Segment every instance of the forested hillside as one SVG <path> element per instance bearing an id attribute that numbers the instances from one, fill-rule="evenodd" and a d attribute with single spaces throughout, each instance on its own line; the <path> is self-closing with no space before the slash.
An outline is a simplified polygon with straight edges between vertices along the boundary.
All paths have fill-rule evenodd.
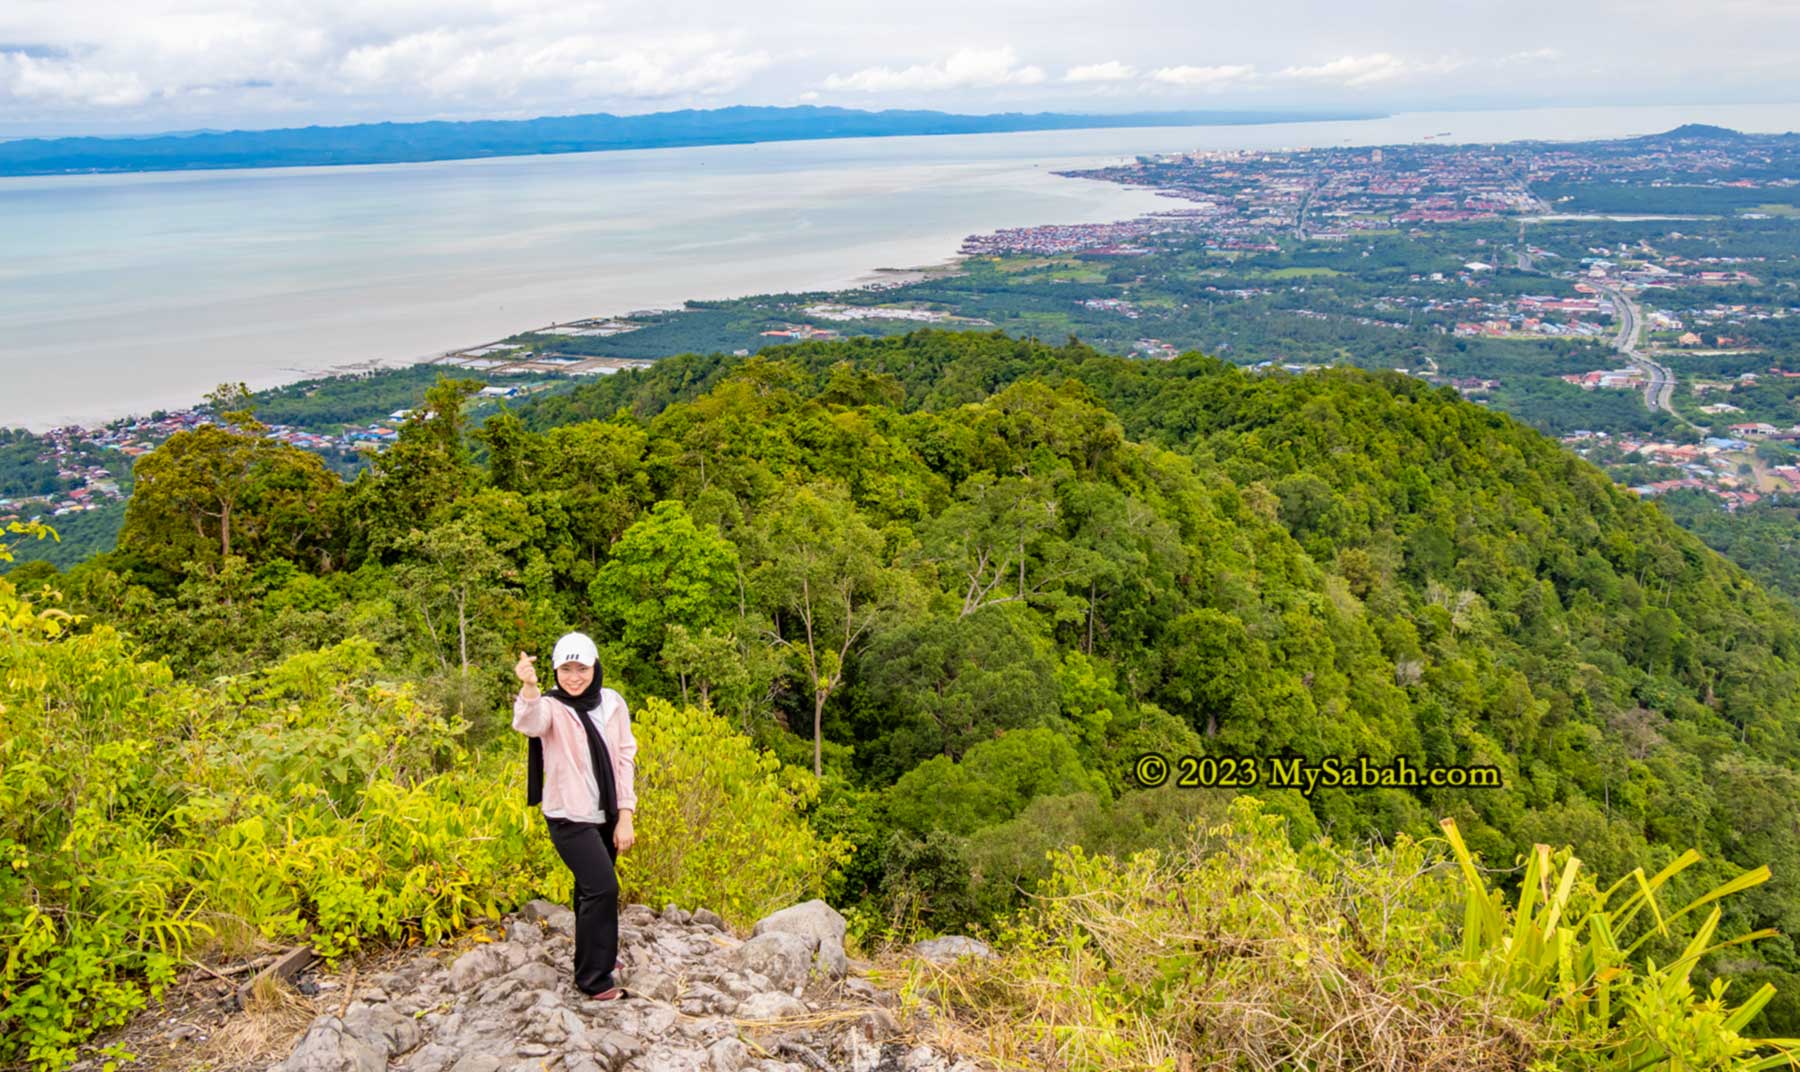
<path id="1" fill-rule="evenodd" d="M 1663 515 L 1533 430 L 1407 377 L 1347 371 L 1256 377 L 1194 355 L 1170 363 L 1110 359 L 1076 345 L 1054 348 L 1002 338 L 919 334 L 900 339 L 794 346 L 781 351 L 826 402 L 851 375 L 884 377 L 899 408 L 960 424 L 1022 379 L 1059 385 L 1057 396 L 1093 399 L 1143 458 L 1151 445 L 1177 455 L 1227 528 L 1210 530 L 1146 502 L 1139 487 L 1109 480 L 1106 537 L 1132 545 L 1102 549 L 1103 570 L 1061 578 L 1037 604 L 1039 620 L 1062 648 L 1096 652 L 1129 710 L 1173 714 L 1211 753 L 1400 754 L 1435 763 L 1500 763 L 1508 789 L 1411 794 L 1323 789 L 1311 799 L 1310 815 L 1339 832 L 1420 829 L 1431 814 L 1458 816 L 1475 847 L 1502 861 L 1532 842 L 1571 843 L 1603 874 L 1694 844 L 1719 865 L 1769 863 L 1777 876 L 1754 906 L 1760 920 L 1791 933 L 1800 922 L 1800 616 Z M 686 355 L 634 378 L 604 381 L 526 412 L 534 426 L 620 411 L 662 421 L 736 367 L 730 360 Z M 1080 480 L 1052 480 L 1063 535 L 1081 540 Z M 1173 525 L 1179 560 L 1160 557 L 1155 522 Z M 1783 972 L 1796 968 L 1785 940 L 1764 950 Z M 1030 562 L 1048 577 L 1065 550 L 1046 548 Z M 1056 596 L 1071 599 L 1083 616 L 1057 621 Z M 1143 517 L 1144 535 L 1123 536 L 1123 517 Z M 1113 590 L 1108 573 L 1135 578 Z"/>
<path id="2" fill-rule="evenodd" d="M 60 575 L 40 562 L 17 568 L 0 656 L 0 716 L 7 732 L 0 845 L 20 861 L 0 881 L 0 927 L 10 936 L 75 926 L 22 906 L 61 903 L 93 912 L 121 887 L 82 873 L 83 852 L 149 861 L 170 918 L 291 935 L 324 933 L 333 948 L 455 923 L 487 902 L 558 890 L 540 839 L 525 838 L 519 755 L 503 715 L 511 658 L 578 627 L 599 640 L 605 676 L 673 743 L 717 734 L 745 747 L 720 760 L 765 806 L 715 810 L 694 836 L 736 847 L 778 835 L 786 860 L 697 873 L 699 854 L 626 873 L 627 893 L 736 893 L 740 915 L 770 897 L 816 890 L 849 907 L 859 931 L 995 927 L 1043 880 L 1070 883 L 1067 856 L 1182 850 L 1192 820 L 1221 814 L 1213 793 L 1137 786 L 1138 755 L 1372 760 L 1498 766 L 1503 789 L 1254 788 L 1296 843 L 1436 834 L 1447 816 L 1482 859 L 1503 870 L 1535 843 L 1573 846 L 1587 872 L 1611 879 L 1664 868 L 1692 846 L 1705 858 L 1670 881 L 1682 901 L 1766 863 L 1774 878 L 1722 901 L 1719 939 L 1800 925 L 1800 615 L 1658 512 L 1526 426 L 1405 377 L 1348 370 L 1258 377 L 1200 356 L 1148 363 L 994 335 L 920 334 L 783 348 L 749 359 L 683 355 L 469 426 L 461 410 L 472 385 L 440 382 L 397 443 L 348 486 L 311 455 L 230 429 L 182 432 L 141 462 L 119 549 Z M 100 981 L 156 972 L 156 962 L 93 953 L 77 973 L 46 938 L 7 966 L 4 1061 L 51 1036 L 11 996 L 126 1008 Z M 1730 974 L 1738 998 L 1773 980 L 1763 1034 L 1800 1027 L 1800 965 L 1786 936 L 1761 939 L 1701 968 Z M 310 808 L 319 837 L 358 847 L 370 882 L 394 884 L 376 912 L 320 878 L 329 846 L 298 864 L 277 830 L 288 808 Z M 411 843 L 395 816 L 427 814 L 435 793 L 453 793 L 466 829 Z M 204 829 L 226 821 L 242 861 L 274 860 L 254 882 L 200 853 Z M 451 846 L 483 823 L 514 825 L 460 878 Z M 90 753 L 122 780 L 99 814 L 82 803 Z M 678 762 L 655 787 L 680 798 L 707 776 Z M 446 918 L 424 892 L 451 881 L 468 903 Z M 1701 921 L 1690 915 L 1661 940 L 1678 954 Z M 75 749 L 53 725 L 113 711 L 84 729 Z M 751 741 L 773 750 L 779 769 L 748 757 Z M 203 792 L 166 769 L 178 754 Z M 510 852 L 531 889 L 505 876 Z"/>

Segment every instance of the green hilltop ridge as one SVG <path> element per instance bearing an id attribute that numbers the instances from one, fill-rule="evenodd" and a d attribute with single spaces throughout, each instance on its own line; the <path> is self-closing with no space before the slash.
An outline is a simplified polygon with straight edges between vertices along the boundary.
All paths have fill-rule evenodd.
<path id="1" fill-rule="evenodd" d="M 1562 1054 L 1580 1068 L 1724 1033 L 1794 1034 L 1800 1026 L 1800 715 L 1800 615 L 1664 515 L 1533 429 L 1411 378 L 1349 369 L 1258 376 L 1201 355 L 1142 362 L 1002 334 L 920 333 L 781 347 L 747 358 L 688 353 L 468 424 L 468 382 L 440 381 L 397 442 L 349 485 L 306 452 L 217 427 L 178 434 L 141 461 L 118 549 L 63 572 L 30 562 L 0 585 L 0 842 L 17 862 L 0 873 L 0 934 L 27 937 L 1 977 L 0 1058 L 57 1066 L 77 1051 L 54 1013 L 102 1026 L 127 1014 L 169 967 L 157 936 L 190 948 L 241 949 L 258 936 L 310 941 L 328 955 L 417 934 L 431 939 L 534 896 L 559 897 L 558 870 L 523 804 L 518 744 L 505 724 L 511 658 L 576 627 L 600 640 L 605 673 L 642 724 L 640 849 L 621 859 L 627 900 L 709 904 L 737 923 L 806 895 L 827 896 L 869 945 L 918 927 L 999 935 L 1010 952 L 978 980 L 994 1009 L 1027 1008 L 1025 949 L 1056 963 L 1057 939 L 1103 925 L 1029 900 L 1028 891 L 1085 890 L 1131 918 L 1160 919 L 1190 887 L 1227 928 L 1287 930 L 1255 960 L 1269 1001 L 1311 1002 L 1284 988 L 1308 951 L 1457 1012 L 1445 1022 L 1507 1040 L 1491 1068 Z M 1265 783 L 1273 757 L 1497 768 L 1503 788 L 1281 787 Z M 1116 960 L 1072 1018 L 1189 997 L 1202 953 L 1158 947 L 1148 968 Z M 1133 764 L 1145 753 L 1257 760 L 1260 812 L 1215 790 L 1140 787 Z M 1641 867 L 1669 928 L 1625 954 L 1600 941 L 1638 912 L 1598 893 Z M 1545 901 L 1570 905 L 1574 964 L 1485 951 L 1541 922 Z M 1397 931 L 1341 948 L 1366 896 L 1393 898 Z M 1265 897 L 1301 899 L 1283 920 L 1224 909 L 1266 865 Z M 1429 882 L 1399 881 L 1446 818 L 1455 827 Z M 1489 866 L 1520 921 L 1455 861 L 1463 844 Z M 1644 986 L 1594 1018 L 1585 1001 L 1610 986 Z M 1752 1067 L 1730 1045 L 1686 1067 Z M 1684 988 L 1730 979 L 1721 1012 Z M 1140 1067 L 1088 1049 L 1071 1067 Z M 1249 872 L 1185 854 L 1207 842 Z M 1684 915 L 1675 909 L 1732 882 L 1729 895 Z M 1148 873 L 1138 851 L 1166 854 L 1175 871 Z"/>
<path id="2" fill-rule="evenodd" d="M 1751 140 L 1749 136 L 1737 130 L 1712 124 L 1687 123 L 1660 134 L 1646 136 L 1638 140 L 1651 141 L 1702 141 L 1731 143 Z"/>

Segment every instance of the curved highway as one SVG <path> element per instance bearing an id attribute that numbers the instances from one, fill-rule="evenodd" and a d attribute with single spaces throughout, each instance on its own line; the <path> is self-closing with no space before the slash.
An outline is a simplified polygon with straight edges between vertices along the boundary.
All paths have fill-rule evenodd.
<path id="1" fill-rule="evenodd" d="M 1641 312 L 1637 305 L 1618 288 L 1604 284 L 1597 284 L 1597 288 L 1611 300 L 1619 318 L 1619 330 L 1611 344 L 1634 366 L 1646 374 L 1647 381 L 1644 391 L 1645 404 L 1651 412 L 1666 411 L 1685 421 L 1672 407 L 1672 398 L 1676 384 L 1673 372 L 1666 366 L 1638 352 L 1637 347 L 1642 318 Z"/>

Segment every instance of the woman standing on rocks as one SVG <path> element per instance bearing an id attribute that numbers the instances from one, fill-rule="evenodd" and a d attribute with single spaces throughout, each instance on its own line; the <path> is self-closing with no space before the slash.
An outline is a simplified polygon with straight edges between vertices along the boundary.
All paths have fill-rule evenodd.
<path id="1" fill-rule="evenodd" d="M 624 699 L 613 689 L 603 688 L 596 647 L 586 634 L 570 633 L 557 640 L 553 660 L 558 685 L 546 694 L 539 694 L 534 657 L 522 652 L 514 670 L 522 685 L 514 704 L 513 728 L 528 737 L 528 803 L 541 805 L 554 847 L 574 876 L 574 983 L 590 998 L 610 1001 L 627 995 L 613 980 L 618 963 L 618 885 L 614 864 L 618 853 L 629 849 L 634 841 L 632 820 L 636 803 L 633 781 L 637 746 Z"/>

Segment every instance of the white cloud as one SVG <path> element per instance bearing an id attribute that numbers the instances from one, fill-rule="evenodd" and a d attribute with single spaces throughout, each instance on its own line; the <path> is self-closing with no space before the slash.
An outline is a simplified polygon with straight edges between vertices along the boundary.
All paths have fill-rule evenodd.
<path id="1" fill-rule="evenodd" d="M 1443 59 L 1423 64 L 1404 60 L 1386 52 L 1358 56 L 1348 55 L 1316 66 L 1291 66 L 1279 71 L 1279 77 L 1298 80 L 1336 83 L 1348 87 L 1358 87 L 1421 74 L 1443 74 L 1462 66 L 1458 61 Z"/>
<path id="2" fill-rule="evenodd" d="M 337 67 L 345 84 L 361 91 L 422 89 L 432 96 L 451 99 L 536 97 L 562 93 L 583 97 L 654 99 L 686 93 L 715 94 L 733 89 L 772 62 L 766 51 L 742 52 L 722 47 L 708 35 L 672 38 L 624 47 L 595 35 L 581 34 L 543 39 L 498 38 L 482 30 L 460 33 L 434 29 L 351 50 Z"/>
<path id="3" fill-rule="evenodd" d="M 68 58 L 34 56 L 22 50 L 0 52 L 0 100 L 13 99 L 44 103 L 81 105 L 112 108 L 140 105 L 150 98 L 151 91 L 144 81 L 133 73 L 96 70 Z"/>
<path id="4" fill-rule="evenodd" d="M 1104 12 L 1073 0 L 1048 5 L 925 0 L 901 6 L 864 0 L 345 0 L 0 0 L 0 137 L 439 118 L 515 117 L 597 111 L 624 113 L 736 103 L 793 103 L 805 92 L 873 107 L 932 105 L 963 113 L 1039 107 L 1062 111 L 1156 107 L 1199 94 L 1245 106 L 1327 107 L 1351 93 L 1372 107 L 1485 106 L 1561 99 L 1620 104 L 1636 99 L 1800 100 L 1800 67 L 1792 63 L 1800 10 L 1797 0 L 1608 0 L 1572 7 L 1563 0 L 1439 4 L 1426 19 L 1419 0 L 1370 0 L 1362 5 L 1295 0 L 1209 7 L 1203 20 L 1175 0 L 1143 0 Z"/>
<path id="5" fill-rule="evenodd" d="M 1063 81 L 1071 83 L 1096 83 L 1126 81 L 1136 76 L 1137 68 L 1115 60 L 1101 63 L 1073 67 L 1066 72 Z"/>
<path id="6" fill-rule="evenodd" d="M 1046 75 L 1042 68 L 1032 65 L 1020 65 L 1015 50 L 1008 46 L 995 49 L 962 49 L 940 64 L 919 64 L 900 69 L 884 66 L 863 68 L 849 75 L 831 75 L 825 79 L 824 89 L 870 93 L 1036 85 L 1045 81 Z"/>
<path id="7" fill-rule="evenodd" d="M 1172 66 L 1158 69 L 1150 76 L 1157 82 L 1181 87 L 1219 89 L 1245 80 L 1254 75 L 1254 67 L 1247 65 L 1226 65 L 1222 66 Z"/>
<path id="8" fill-rule="evenodd" d="M 345 113 L 376 118 L 482 114 L 554 114 L 582 110 L 637 110 L 679 98 L 697 101 L 736 91 L 778 62 L 771 52 L 733 32 L 644 31 L 650 20 L 595 5 L 534 0 L 401 0 L 369 7 L 346 0 L 140 0 L 140 4 L 72 27 L 19 19 L 0 5 L 0 40 L 29 43 L 0 46 L 0 124 L 25 117 L 89 114 L 198 115 L 213 110 Z"/>

